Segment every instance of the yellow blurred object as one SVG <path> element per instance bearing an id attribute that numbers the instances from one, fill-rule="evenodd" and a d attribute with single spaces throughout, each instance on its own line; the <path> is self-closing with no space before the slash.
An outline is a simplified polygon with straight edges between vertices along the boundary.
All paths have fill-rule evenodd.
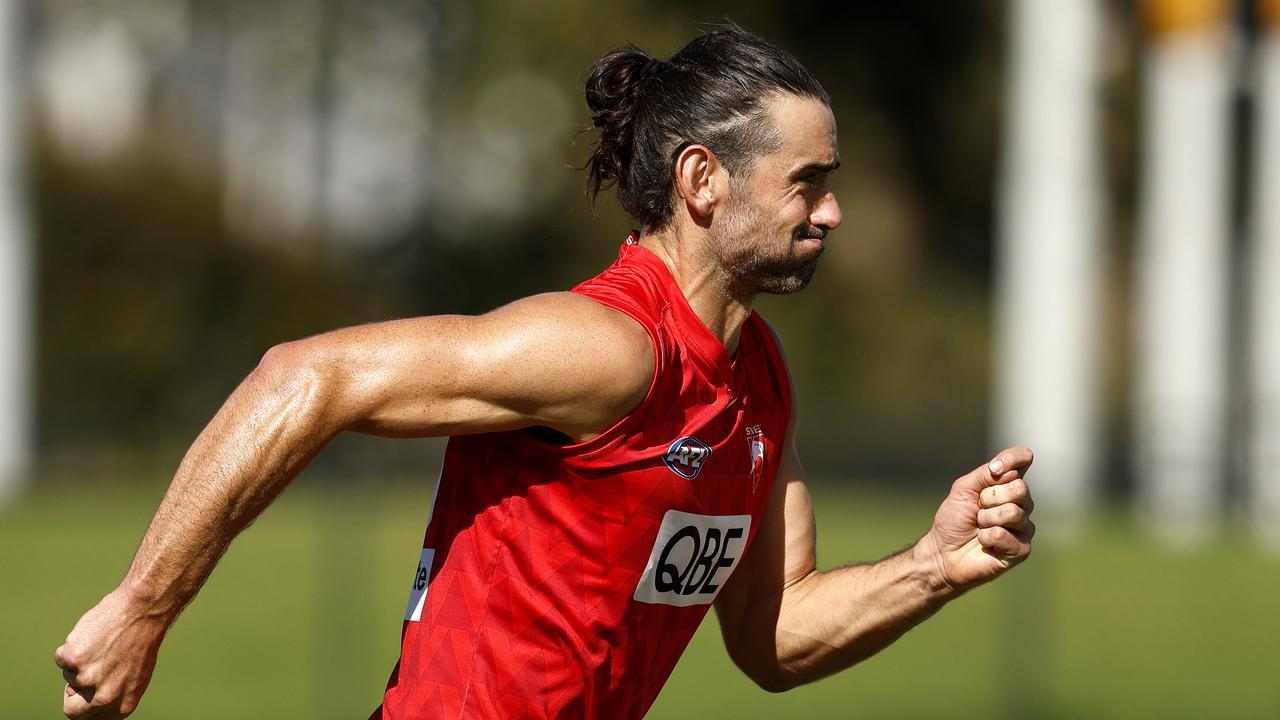
<path id="1" fill-rule="evenodd" d="M 1263 21 L 1273 32 L 1280 31 L 1280 0 L 1259 0 L 1259 13 Z"/>
<path id="2" fill-rule="evenodd" d="M 1235 3 L 1230 0 L 1143 0 L 1140 5 L 1140 11 L 1145 28 L 1150 35 L 1158 37 L 1190 31 L 1204 31 L 1223 26 Z M 1280 8 L 1280 3 L 1273 0 L 1264 0 L 1268 18 L 1274 18 Z"/>

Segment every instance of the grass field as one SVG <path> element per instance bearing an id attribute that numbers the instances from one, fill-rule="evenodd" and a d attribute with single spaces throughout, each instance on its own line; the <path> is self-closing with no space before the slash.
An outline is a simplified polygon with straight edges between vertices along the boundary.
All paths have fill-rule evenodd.
<path id="1" fill-rule="evenodd" d="M 1264 556 L 1233 533 L 1187 554 L 1163 553 L 1116 515 L 1093 525 L 1073 544 L 1059 548 L 1041 545 L 1030 562 L 999 582 L 965 596 L 880 655 L 854 670 L 784 695 L 770 695 L 753 687 L 726 659 L 714 620 L 705 623 L 649 716 L 653 718 L 1280 718 L 1280 612 L 1280 560 Z M 376 705 L 395 656 L 409 577 L 416 561 L 431 487 L 363 483 L 356 489 L 304 478 L 235 544 L 196 602 L 173 629 L 161 653 L 159 670 L 136 718 L 364 717 Z M 162 491 L 101 485 L 39 490 L 0 513 L 0 566 L 4 571 L 0 718 L 58 718 L 62 682 L 50 656 L 80 614 L 118 581 Z M 885 555 L 925 530 L 935 498 L 888 496 L 829 483 L 814 487 L 819 510 L 819 559 L 826 566 Z"/>

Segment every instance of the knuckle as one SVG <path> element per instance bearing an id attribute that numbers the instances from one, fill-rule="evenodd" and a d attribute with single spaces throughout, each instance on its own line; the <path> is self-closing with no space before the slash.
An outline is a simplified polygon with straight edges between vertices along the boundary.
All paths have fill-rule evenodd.
<path id="1" fill-rule="evenodd" d="M 984 491 L 983 496 L 984 500 L 988 506 L 994 506 L 1000 504 L 1001 492 L 1001 486 L 994 486 Z"/>
<path id="2" fill-rule="evenodd" d="M 79 661 L 79 654 L 75 647 L 68 641 L 56 649 L 54 654 L 55 662 L 64 667 L 68 667 L 77 665 Z"/>
<path id="3" fill-rule="evenodd" d="M 978 523 L 980 528 L 988 528 L 993 527 L 999 524 L 999 511 L 998 507 L 993 507 L 984 509 L 979 511 Z"/>

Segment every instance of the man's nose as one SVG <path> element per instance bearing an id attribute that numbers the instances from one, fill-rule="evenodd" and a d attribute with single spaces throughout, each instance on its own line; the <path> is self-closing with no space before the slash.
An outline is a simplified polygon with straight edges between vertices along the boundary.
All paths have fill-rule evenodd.
<path id="1" fill-rule="evenodd" d="M 817 203 L 810 214 L 809 220 L 810 224 L 822 227 L 831 230 L 839 226 L 843 219 L 842 212 L 833 192 L 828 191 Z"/>

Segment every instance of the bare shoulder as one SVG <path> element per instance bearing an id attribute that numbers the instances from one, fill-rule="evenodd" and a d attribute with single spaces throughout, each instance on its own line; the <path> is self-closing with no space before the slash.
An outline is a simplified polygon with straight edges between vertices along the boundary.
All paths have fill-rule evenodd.
<path id="1" fill-rule="evenodd" d="M 578 369 L 594 374 L 604 372 L 616 379 L 643 379 L 646 386 L 652 374 L 654 355 L 649 335 L 638 322 L 624 314 L 583 296 L 570 293 L 547 293 L 522 299 L 499 308 L 479 318 L 482 327 L 515 343 L 542 349 L 559 349 L 564 358 L 580 361 Z"/>
<path id="2" fill-rule="evenodd" d="M 638 351 L 652 359 L 651 344 L 647 333 L 640 324 L 623 313 L 603 305 L 585 296 L 566 292 L 556 292 L 537 295 L 521 299 L 496 309 L 481 317 L 488 324 L 506 334 L 523 331 L 535 335 L 543 334 L 577 344 L 604 343 L 610 351 L 625 352 Z"/>
<path id="3" fill-rule="evenodd" d="M 518 373 L 538 383 L 538 392 L 521 394 L 541 407 L 525 409 L 573 438 L 597 433 L 623 417 L 643 400 L 654 374 L 654 350 L 647 331 L 630 316 L 573 293 L 548 293 L 519 300 L 475 319 L 479 342 L 473 344 L 474 352 L 496 354 L 505 358 L 496 365 L 510 367 L 514 361 L 522 365 Z"/>

